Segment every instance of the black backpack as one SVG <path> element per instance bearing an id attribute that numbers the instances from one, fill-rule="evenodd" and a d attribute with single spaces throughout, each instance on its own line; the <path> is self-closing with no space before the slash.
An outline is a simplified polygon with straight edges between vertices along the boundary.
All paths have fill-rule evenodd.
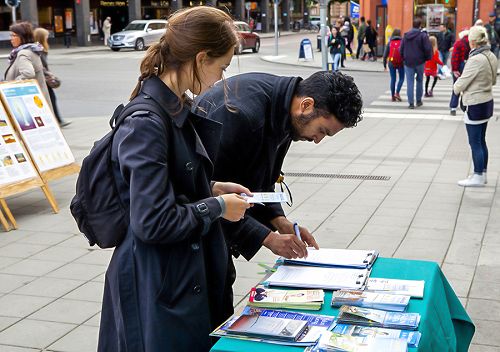
<path id="1" fill-rule="evenodd" d="M 129 116 L 138 111 L 146 111 L 151 112 L 161 117 L 167 113 L 149 96 L 141 94 L 125 105 L 121 104 L 116 108 L 110 121 L 111 131 L 95 143 L 88 156 L 84 158 L 76 186 L 76 193 L 71 202 L 70 209 L 79 229 L 87 239 L 91 247 L 96 244 L 101 248 L 111 248 L 120 244 L 126 235 L 129 223 L 128 207 L 121 200 L 113 170 L 111 158 L 111 153 L 113 138 L 121 123 Z M 164 122 L 168 132 L 168 124 Z"/>

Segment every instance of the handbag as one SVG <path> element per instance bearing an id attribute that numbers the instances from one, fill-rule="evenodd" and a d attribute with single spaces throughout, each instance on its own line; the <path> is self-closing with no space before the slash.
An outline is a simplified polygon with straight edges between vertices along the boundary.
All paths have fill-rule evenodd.
<path id="1" fill-rule="evenodd" d="M 47 70 L 44 70 L 45 79 L 47 86 L 53 89 L 54 89 L 58 88 L 61 84 L 61 80 L 51 72 Z"/>
<path id="2" fill-rule="evenodd" d="M 363 42 L 363 52 L 366 53 L 370 53 L 371 51 L 371 49 L 369 45 L 366 41 L 366 37 Z"/>

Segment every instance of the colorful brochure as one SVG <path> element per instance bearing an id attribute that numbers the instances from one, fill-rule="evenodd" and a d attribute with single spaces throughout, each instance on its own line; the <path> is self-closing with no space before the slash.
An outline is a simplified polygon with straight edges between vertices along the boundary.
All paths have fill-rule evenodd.
<path id="1" fill-rule="evenodd" d="M 288 311 L 267 309 L 246 306 L 240 315 L 234 315 L 209 335 L 217 337 L 225 337 L 269 343 L 275 344 L 306 347 L 315 345 L 323 332 L 327 331 L 334 325 L 335 317 L 331 316 L 319 315 Z M 302 322 L 306 322 L 307 327 L 296 340 L 289 340 L 277 339 L 269 337 L 259 336 L 252 336 L 240 334 L 229 333 L 228 328 L 243 315 L 278 318 Z"/>
<path id="2" fill-rule="evenodd" d="M 377 352 L 381 351 L 388 352 L 407 352 L 407 344 L 405 339 L 381 339 L 370 336 L 366 337 L 357 337 L 345 335 L 342 335 L 328 331 L 328 332 L 323 333 L 317 346 L 311 349 L 310 351 L 319 352 Z"/>
<path id="3" fill-rule="evenodd" d="M 420 314 L 416 313 L 386 312 L 388 311 L 350 306 L 341 306 L 337 322 L 341 324 L 346 324 L 370 326 L 389 328 L 413 330 L 417 330 L 420 320 Z"/>
<path id="4" fill-rule="evenodd" d="M 252 288 L 250 292 L 248 305 L 254 307 L 275 308 L 301 309 L 306 310 L 320 310 L 324 300 L 324 291 L 320 289 L 314 290 L 283 290 L 266 288 L 262 286 L 259 286 Z"/>
<path id="5" fill-rule="evenodd" d="M 331 304 L 332 307 L 339 307 L 343 305 L 347 305 L 370 308 L 393 311 L 401 312 L 405 311 L 411 296 L 386 294 L 384 293 L 369 292 L 358 290 L 340 290 L 333 292 Z"/>
<path id="6" fill-rule="evenodd" d="M 336 324 L 336 325 L 332 332 L 344 335 L 348 335 L 358 337 L 363 337 L 370 336 L 380 338 L 404 339 L 407 341 L 408 347 L 418 347 L 421 336 L 421 333 L 418 331 L 414 331 L 394 329 L 390 329 L 355 325 L 340 324 Z"/>

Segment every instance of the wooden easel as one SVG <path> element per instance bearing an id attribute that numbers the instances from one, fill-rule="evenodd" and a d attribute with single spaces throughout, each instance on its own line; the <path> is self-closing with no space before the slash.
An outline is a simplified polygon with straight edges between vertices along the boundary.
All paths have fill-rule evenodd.
<path id="1" fill-rule="evenodd" d="M 0 190 L 0 222 L 5 230 L 5 231 L 9 231 L 12 229 L 17 229 L 17 224 L 4 198 L 16 194 L 22 193 L 35 188 L 40 187 L 44 188 L 44 184 L 42 180 L 38 177 L 3 186 Z"/>
<path id="2" fill-rule="evenodd" d="M 36 161 L 34 153 L 30 150 L 29 145 L 21 132 L 8 102 L 4 94 L 0 94 L 4 108 L 8 115 L 10 122 L 14 128 L 17 138 L 22 145 L 25 153 L 29 156 L 29 161 L 36 171 L 38 177 L 33 179 L 25 180 L 4 186 L 0 187 L 0 222 L 6 231 L 8 231 L 12 228 L 17 229 L 17 224 L 4 198 L 8 196 L 24 192 L 37 187 L 41 188 L 55 214 L 59 212 L 59 208 L 56 200 L 48 184 L 49 181 L 56 180 L 69 175 L 79 172 L 80 166 L 74 162 L 69 164 L 42 171 Z M 15 87 L 18 85 L 28 84 L 35 85 L 38 90 L 36 94 L 43 104 L 48 104 L 45 99 L 38 84 L 35 80 L 0 83 Z M 50 118 L 57 124 L 55 117 L 51 110 Z"/>

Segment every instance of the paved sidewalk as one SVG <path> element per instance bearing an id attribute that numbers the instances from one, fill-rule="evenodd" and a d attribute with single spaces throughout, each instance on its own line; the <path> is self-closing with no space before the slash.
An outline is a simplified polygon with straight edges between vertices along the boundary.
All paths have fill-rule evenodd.
<path id="1" fill-rule="evenodd" d="M 347 130 L 316 145 L 312 143 L 294 143 L 285 161 L 284 172 L 295 172 L 390 176 L 390 181 L 304 177 L 287 177 L 294 197 L 294 207 L 285 209 L 290 218 L 309 228 L 323 247 L 378 249 L 382 256 L 437 261 L 477 327 L 471 352 L 498 352 L 500 348 L 500 263 L 500 194 L 499 190 L 500 152 L 500 123 L 493 119 L 488 126 L 488 144 L 490 155 L 487 187 L 467 190 L 457 186 L 456 181 L 465 177 L 471 170 L 470 153 L 462 121 L 446 119 L 440 110 L 425 100 L 423 108 L 405 116 L 406 109 L 401 108 L 402 116 L 395 116 L 394 105 L 383 110 L 388 100 L 385 95 L 366 108 L 371 112 L 356 128 Z M 0 232 L 0 352 L 55 351 L 60 352 L 95 351 L 96 347 L 105 270 L 113 251 L 90 248 L 78 231 L 68 209 L 75 187 L 75 175 L 50 183 L 61 210 L 60 214 L 53 214 L 40 189 L 6 199 L 19 225 L 18 231 Z M 108 130 L 108 115 L 98 118 L 78 118 L 63 131 L 78 161 L 87 155 L 92 143 Z M 235 286 L 236 304 L 243 300 L 247 291 L 262 278 L 260 262 L 272 264 L 277 258 L 264 247 L 250 263 L 239 257 L 236 261 L 238 276 Z M 500 87 L 495 87 L 495 96 L 500 98 Z"/>

